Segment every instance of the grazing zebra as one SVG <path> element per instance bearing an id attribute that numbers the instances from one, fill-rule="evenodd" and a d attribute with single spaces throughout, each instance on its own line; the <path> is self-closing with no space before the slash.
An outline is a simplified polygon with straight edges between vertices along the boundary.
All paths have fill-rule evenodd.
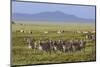
<path id="1" fill-rule="evenodd" d="M 49 39 L 48 43 L 50 46 L 51 51 L 55 51 L 54 45 L 54 41 L 50 40 Z"/>
<path id="2" fill-rule="evenodd" d="M 89 35 L 86 35 L 86 39 L 88 39 L 94 41 L 95 39 L 95 35 L 91 34 L 87 34 Z"/>
<path id="3" fill-rule="evenodd" d="M 27 38 L 26 41 L 27 39 L 28 48 L 31 49 L 35 49 L 36 44 L 34 39 L 32 38 Z"/>
<path id="4" fill-rule="evenodd" d="M 83 48 L 85 52 L 86 41 L 82 39 L 80 41 L 80 45 L 79 49 L 82 49 Z"/>
<path id="5" fill-rule="evenodd" d="M 54 50 L 55 51 L 57 51 L 57 41 L 55 41 L 53 42 Z"/>
<path id="6" fill-rule="evenodd" d="M 51 52 L 50 44 L 48 42 L 40 41 L 39 40 L 39 45 L 38 49 L 41 50 L 48 52 Z"/>
<path id="7" fill-rule="evenodd" d="M 30 30 L 27 32 L 30 34 L 34 33 Z"/>
<path id="8" fill-rule="evenodd" d="M 66 40 L 68 41 L 63 41 L 63 50 L 64 52 L 71 51 L 72 45 L 72 41 L 70 40 L 71 41 Z"/>
<path id="9" fill-rule="evenodd" d="M 91 35 L 92 37 L 92 41 L 95 41 L 96 37 L 95 35 Z"/>
<path id="10" fill-rule="evenodd" d="M 72 45 L 72 49 L 73 51 L 82 49 L 83 47 L 85 50 L 86 41 L 82 39 L 80 40 L 74 40 Z"/>
<path id="11" fill-rule="evenodd" d="M 57 41 L 55 41 L 54 44 L 54 50 L 57 51 L 58 50 L 59 51 L 63 51 L 63 41 L 59 40 Z"/>

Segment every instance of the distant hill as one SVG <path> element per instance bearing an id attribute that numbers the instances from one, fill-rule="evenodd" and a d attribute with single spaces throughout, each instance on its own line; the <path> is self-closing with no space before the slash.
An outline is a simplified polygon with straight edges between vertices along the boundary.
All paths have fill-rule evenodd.
<path id="1" fill-rule="evenodd" d="M 43 21 L 56 22 L 95 22 L 95 19 L 88 19 L 80 18 L 76 16 L 63 13 L 64 12 L 57 11 L 55 12 L 43 12 L 35 14 L 28 14 L 14 13 L 12 15 L 12 20 L 17 21 Z"/>

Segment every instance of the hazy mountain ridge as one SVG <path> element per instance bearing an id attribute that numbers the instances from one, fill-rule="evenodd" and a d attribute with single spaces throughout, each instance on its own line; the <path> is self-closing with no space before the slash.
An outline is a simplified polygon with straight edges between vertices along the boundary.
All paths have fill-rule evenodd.
<path id="1" fill-rule="evenodd" d="M 95 19 L 88 19 L 80 18 L 76 16 L 67 14 L 64 13 L 59 11 L 54 11 L 56 12 L 43 12 L 35 14 L 27 14 L 17 13 L 13 13 L 12 16 L 12 20 L 18 21 L 16 20 L 23 21 L 43 21 L 56 22 L 95 22 Z"/>

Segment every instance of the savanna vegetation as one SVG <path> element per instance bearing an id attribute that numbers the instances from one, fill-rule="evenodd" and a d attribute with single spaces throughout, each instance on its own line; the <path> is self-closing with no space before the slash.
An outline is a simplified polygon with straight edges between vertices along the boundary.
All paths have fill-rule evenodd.
<path id="1" fill-rule="evenodd" d="M 85 36 L 81 33 L 76 33 L 76 31 L 80 31 L 82 32 L 87 31 L 91 31 L 95 30 L 95 25 L 93 24 L 84 24 L 86 23 L 82 24 L 81 23 L 75 24 L 25 24 L 15 23 L 17 24 L 12 24 L 12 44 L 11 51 L 12 65 L 20 65 L 35 64 L 52 63 L 61 63 L 70 62 L 87 61 L 95 61 L 96 59 L 96 54 L 95 56 L 96 51 L 95 46 L 96 48 L 96 44 L 95 41 L 88 40 L 86 41 L 85 52 L 83 49 L 73 52 L 65 52 L 67 53 L 59 52 L 54 53 L 56 52 L 49 53 L 44 51 L 35 50 L 34 52 L 34 49 L 29 49 L 27 46 L 27 44 L 25 40 L 24 39 L 24 38 L 31 37 L 35 38 L 36 41 L 42 40 L 46 40 L 50 38 L 50 39 L 55 40 L 63 39 L 64 40 L 69 40 L 74 39 L 74 40 L 83 38 L 84 40 Z M 56 32 L 60 30 L 64 30 L 64 32 L 60 34 L 59 34 Z M 26 32 L 15 32 L 18 30 L 23 30 Z M 27 32 L 32 31 L 32 34 L 29 33 Z M 45 33 L 43 32 L 48 31 L 48 33 Z"/>

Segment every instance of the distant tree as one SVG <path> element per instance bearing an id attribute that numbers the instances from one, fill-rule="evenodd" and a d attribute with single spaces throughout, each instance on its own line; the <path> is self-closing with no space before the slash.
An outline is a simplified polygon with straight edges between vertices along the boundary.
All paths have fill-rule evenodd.
<path id="1" fill-rule="evenodd" d="M 12 20 L 12 24 L 15 24 L 14 20 L 13 22 Z"/>

